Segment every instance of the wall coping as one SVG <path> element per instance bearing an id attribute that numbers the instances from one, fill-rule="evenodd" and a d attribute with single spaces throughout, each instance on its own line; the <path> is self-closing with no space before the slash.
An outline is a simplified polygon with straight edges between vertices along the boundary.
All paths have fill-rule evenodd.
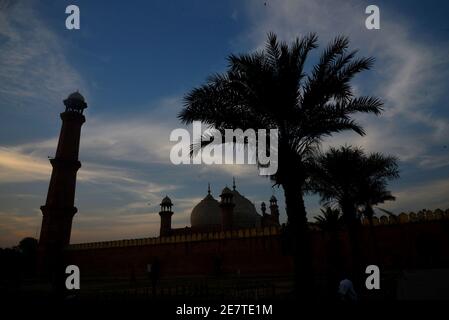
<path id="1" fill-rule="evenodd" d="M 168 236 L 118 240 L 86 243 L 72 244 L 67 247 L 68 251 L 75 250 L 81 250 L 124 247 L 139 246 L 155 245 L 177 243 L 195 242 L 213 240 L 249 238 L 272 236 L 280 234 L 281 227 L 275 226 L 267 227 L 242 229 L 227 231 L 199 232 Z M 444 210 L 438 209 L 433 211 L 424 209 L 417 212 L 411 212 L 407 213 L 403 212 L 398 215 L 383 215 L 379 218 L 373 216 L 373 225 L 375 226 L 404 224 L 409 223 L 425 222 L 443 220 L 449 220 L 449 209 Z M 367 218 L 362 218 L 362 225 L 366 226 L 370 223 Z"/>
<path id="2" fill-rule="evenodd" d="M 416 213 L 412 212 L 407 213 L 403 212 L 398 215 L 383 215 L 380 217 L 373 217 L 373 225 L 376 226 L 383 225 L 400 224 L 421 222 L 425 222 L 441 220 L 449 220 L 449 208 L 444 211 L 440 209 L 433 210 L 422 209 Z M 367 218 L 362 218 L 362 225 L 369 225 L 369 222 Z"/>
<path id="3" fill-rule="evenodd" d="M 241 229 L 228 231 L 202 232 L 192 233 L 178 235 L 132 239 L 96 242 L 88 243 L 72 244 L 67 247 L 68 251 L 75 250 L 80 250 L 93 249 L 108 248 L 125 247 L 138 246 L 155 245 L 176 243 L 195 242 L 211 240 L 236 239 L 243 238 L 252 238 L 278 235 L 280 232 L 280 227 L 274 226 L 258 228 Z"/>

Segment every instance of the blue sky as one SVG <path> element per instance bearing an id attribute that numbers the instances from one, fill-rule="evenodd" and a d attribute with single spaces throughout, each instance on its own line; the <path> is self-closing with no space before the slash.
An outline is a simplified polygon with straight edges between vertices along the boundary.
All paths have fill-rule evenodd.
<path id="1" fill-rule="evenodd" d="M 445 1 L 378 1 L 374 3 L 363 1 L 292 1 L 134 1 L 132 5 L 122 1 L 0 1 L 0 246 L 12 246 L 25 236 L 38 236 L 41 220 L 40 205 L 44 204 L 51 170 L 47 157 L 54 155 L 60 126 L 59 114 L 63 109 L 62 99 L 78 88 L 88 102 L 87 121 L 83 127 L 80 156 L 83 166 L 79 172 L 76 201 L 79 211 L 74 220 L 71 242 L 95 241 L 156 236 L 159 228 L 158 203 L 167 193 L 175 203 L 173 220 L 176 227 L 188 225 L 191 208 L 205 195 L 210 181 L 214 196 L 236 176 L 238 189 L 259 207 L 274 193 L 281 201 L 282 217 L 285 221 L 282 190 L 272 190 L 270 181 L 257 175 L 257 169 L 247 166 L 174 166 L 169 162 L 170 131 L 181 126 L 175 117 L 182 106 L 182 98 L 190 89 L 203 83 L 209 74 L 225 71 L 227 54 L 253 51 L 263 45 L 267 32 L 273 31 L 286 41 L 312 31 L 319 35 L 321 50 L 330 39 L 340 34 L 349 35 L 352 47 L 377 59 L 374 69 L 356 78 L 354 84 L 355 93 L 376 95 L 385 101 L 385 112 L 381 117 L 359 116 L 359 120 L 366 128 L 367 134 L 364 138 L 348 132 L 326 140 L 322 146 L 349 144 L 362 146 L 368 151 L 380 151 L 400 157 L 401 179 L 390 185 L 398 200 L 381 206 L 396 212 L 449 207 L 449 111 L 446 93 L 449 88 L 449 24 L 446 16 L 449 6 Z M 378 4 L 381 14 L 381 30 L 364 29 L 365 7 L 370 4 Z M 65 7 L 77 3 L 81 12 L 81 30 L 65 29 Z M 307 197 L 307 207 L 310 218 L 320 211 L 317 197 Z M 315 61 L 317 54 L 312 54 L 310 62 Z"/>

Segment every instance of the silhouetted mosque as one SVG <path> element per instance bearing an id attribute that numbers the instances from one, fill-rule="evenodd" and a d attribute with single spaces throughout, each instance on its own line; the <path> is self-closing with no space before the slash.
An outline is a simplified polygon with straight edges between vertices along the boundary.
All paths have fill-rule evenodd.
<path id="1" fill-rule="evenodd" d="M 256 228 L 274 226 L 279 227 L 279 209 L 277 204 L 277 200 L 273 195 L 270 199 L 270 213 L 266 213 L 266 204 L 262 202 L 261 207 L 262 215 L 258 214 L 254 204 L 237 190 L 234 178 L 232 190 L 225 186 L 220 195 L 221 201 L 216 200 L 211 193 L 209 184 L 207 194 L 199 203 L 194 206 L 190 216 L 191 227 L 171 229 L 171 218 L 173 214 L 172 208 L 173 204 L 168 196 L 162 199 L 160 212 L 161 220 L 160 236 L 164 236 L 186 234 L 194 232 L 204 232 L 221 231 L 251 228 Z"/>
<path id="2" fill-rule="evenodd" d="M 64 100 L 65 110 L 61 115 L 62 125 L 55 158 L 49 160 L 53 168 L 46 203 L 41 208 L 43 215 L 39 244 L 39 270 L 42 275 L 51 275 L 70 263 L 79 267 L 84 277 L 97 277 L 108 278 L 146 276 L 147 266 L 157 261 L 161 277 L 186 276 L 202 276 L 222 274 L 257 277 L 277 277 L 290 275 L 293 271 L 293 258 L 279 221 L 278 200 L 273 196 L 269 201 L 269 213 L 264 203 L 260 215 L 252 202 L 238 191 L 234 181 L 232 189 L 226 187 L 222 190 L 219 200 L 214 198 L 209 189 L 205 197 L 191 210 L 191 227 L 171 228 L 172 215 L 176 214 L 172 201 L 168 196 L 162 199 L 160 212 L 161 224 L 159 237 L 76 244 L 70 244 L 72 220 L 78 210 L 74 205 L 76 174 L 81 165 L 78 159 L 81 126 L 85 121 L 84 110 L 87 106 L 85 99 L 77 91 Z M 360 260 L 367 264 L 375 263 L 385 271 L 394 271 L 413 268 L 449 267 L 449 237 L 448 226 L 449 210 L 443 211 L 438 209 L 434 211 L 425 211 L 388 217 L 374 218 L 374 231 L 369 233 L 367 227 L 362 227 L 359 234 Z M 336 238 L 311 226 L 309 234 L 311 246 L 311 260 L 315 275 L 321 279 L 326 279 L 335 266 L 331 264 L 331 257 L 337 253 L 342 257 L 342 267 L 350 268 L 352 264 L 347 233 L 343 230 L 337 232 Z M 336 249 L 333 242 L 337 238 L 341 245 Z"/>

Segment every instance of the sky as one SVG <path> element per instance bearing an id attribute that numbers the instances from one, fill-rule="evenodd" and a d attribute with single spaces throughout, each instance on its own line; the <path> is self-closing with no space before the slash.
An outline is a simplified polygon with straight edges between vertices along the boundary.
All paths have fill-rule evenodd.
<path id="1" fill-rule="evenodd" d="M 267 178 L 259 176 L 255 167 L 248 165 L 173 165 L 168 158 L 173 143 L 169 141 L 170 131 L 183 127 L 176 117 L 182 106 L 183 96 L 193 88 L 204 83 L 210 74 L 226 71 L 226 57 L 232 53 L 246 53 L 263 48 L 267 32 L 275 32 L 281 40 L 289 42 L 310 32 L 318 33 L 320 46 L 309 58 L 308 70 L 329 41 L 338 35 L 348 35 L 351 49 L 359 49 L 359 56 L 376 57 L 374 68 L 356 77 L 352 85 L 356 94 L 377 96 L 385 102 L 385 110 L 381 116 L 361 115 L 356 117 L 367 131 L 362 138 L 354 133 L 339 134 L 323 141 L 323 148 L 348 144 L 362 147 L 368 152 L 381 152 L 397 156 L 400 160 L 401 178 L 389 184 L 397 200 L 380 206 L 396 213 L 449 207 L 449 108 L 446 94 L 449 88 L 449 21 L 446 16 L 449 9 L 448 1 L 304 1 L 133 1 L 132 5 L 125 1 L 38 1 L 0 0 L 0 247 L 14 246 L 25 236 L 38 237 L 42 218 L 39 207 L 45 203 L 51 169 L 48 157 L 54 155 L 61 123 L 58 114 L 64 110 L 62 100 L 77 89 L 85 96 L 88 106 L 81 136 L 80 159 L 82 166 L 78 173 L 75 204 L 79 209 L 73 220 L 71 243 L 157 236 L 159 232 L 159 202 L 167 194 L 174 202 L 173 227 L 189 226 L 191 209 L 207 194 L 207 183 L 211 183 L 212 194 L 217 198 L 222 188 L 232 184 L 232 176 L 236 177 L 237 189 L 259 207 L 273 194 L 279 198 L 282 222 L 286 220 L 282 189 L 274 188 Z M 80 7 L 80 30 L 65 29 L 65 7 L 74 3 Z M 374 3 L 380 8 L 380 30 L 365 29 L 365 7 Z M 320 205 L 317 196 L 307 196 L 306 203 L 309 220 L 319 213 Z"/>

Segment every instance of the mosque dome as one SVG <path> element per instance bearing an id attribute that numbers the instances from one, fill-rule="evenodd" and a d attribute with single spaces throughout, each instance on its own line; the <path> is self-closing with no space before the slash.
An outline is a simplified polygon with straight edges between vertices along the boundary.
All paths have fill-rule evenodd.
<path id="1" fill-rule="evenodd" d="M 257 212 L 253 203 L 237 191 L 234 184 L 233 191 L 227 187 L 223 189 L 222 194 L 233 194 L 232 201 L 235 204 L 233 212 L 233 224 L 235 228 L 242 228 L 259 227 L 261 223 L 261 217 Z M 191 212 L 191 227 L 203 227 L 220 226 L 221 224 L 221 212 L 220 203 L 211 195 L 209 191 L 207 196 L 196 205 Z"/>
<path id="2" fill-rule="evenodd" d="M 226 195 L 233 194 L 231 190 L 226 186 L 222 191 L 221 196 Z"/>
<path id="3" fill-rule="evenodd" d="M 254 205 L 251 201 L 242 195 L 234 188 L 232 192 L 233 196 L 233 201 L 235 205 L 234 210 L 233 220 L 234 225 L 240 228 L 260 227 L 261 221 L 261 216 L 258 214 Z"/>
<path id="4" fill-rule="evenodd" d="M 209 192 L 208 195 L 197 204 L 193 209 L 191 213 L 191 227 L 204 227 L 217 226 L 221 225 L 221 210 L 219 206 L 219 203 Z"/>

